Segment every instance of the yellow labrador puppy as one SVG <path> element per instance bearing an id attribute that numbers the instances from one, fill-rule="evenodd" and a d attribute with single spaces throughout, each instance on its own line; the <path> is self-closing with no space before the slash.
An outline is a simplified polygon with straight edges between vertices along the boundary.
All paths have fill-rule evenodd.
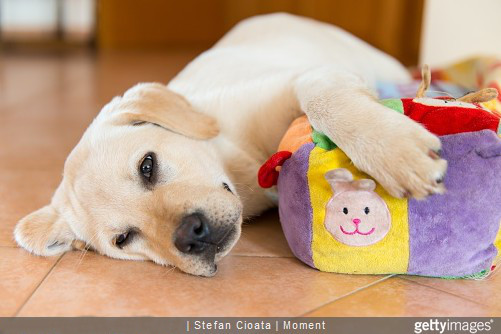
<path id="1" fill-rule="evenodd" d="M 49 204 L 22 219 L 14 230 L 18 244 L 37 255 L 56 255 L 83 243 L 102 254 L 121 259 L 150 260 L 162 265 L 173 265 L 190 274 L 212 276 L 217 272 L 217 262 L 228 253 L 240 236 L 242 218 L 257 214 L 274 205 L 273 199 L 256 184 L 257 169 L 277 148 L 280 139 L 292 120 L 305 112 L 314 127 L 326 134 L 349 155 L 357 167 L 371 175 L 396 197 L 411 196 L 418 198 L 443 191 L 441 180 L 448 164 L 437 155 L 441 147 L 439 139 L 413 121 L 379 104 L 371 92 L 377 80 L 400 82 L 409 80 L 408 73 L 396 60 L 334 26 L 286 14 L 274 14 L 251 18 L 240 23 L 209 50 L 199 56 L 168 84 L 142 83 L 130 89 L 121 97 L 116 97 L 101 110 L 65 162 L 63 179 Z"/>

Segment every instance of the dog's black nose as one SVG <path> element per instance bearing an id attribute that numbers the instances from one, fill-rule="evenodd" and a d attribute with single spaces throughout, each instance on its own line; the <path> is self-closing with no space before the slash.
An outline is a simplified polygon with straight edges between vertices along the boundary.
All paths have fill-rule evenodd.
<path id="1" fill-rule="evenodd" d="M 177 249 L 183 253 L 194 254 L 202 253 L 210 244 L 208 243 L 210 235 L 209 225 L 203 215 L 196 213 L 195 214 L 191 214 L 183 218 L 180 225 L 175 231 L 174 242 Z"/>

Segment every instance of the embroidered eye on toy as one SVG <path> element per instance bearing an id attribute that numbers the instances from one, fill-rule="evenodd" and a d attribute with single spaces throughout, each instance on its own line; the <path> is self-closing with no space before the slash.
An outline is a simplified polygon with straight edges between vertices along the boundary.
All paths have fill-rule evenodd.
<path id="1" fill-rule="evenodd" d="M 305 115 L 294 121 L 282 140 L 278 152 L 263 165 L 258 174 L 260 186 L 267 188 L 277 185 L 280 219 L 285 236 L 294 254 L 305 263 L 322 271 L 357 274 L 404 274 L 451 278 L 481 278 L 486 276 L 494 266 L 501 243 L 501 159 L 500 118 L 487 110 L 479 103 L 497 97 L 497 91 L 488 89 L 469 94 L 459 99 L 423 97 L 429 82 L 429 74 L 425 70 L 423 82 L 416 98 L 381 100 L 382 104 L 415 120 L 440 137 L 442 144 L 442 157 L 448 161 L 448 170 L 444 181 L 446 193 L 433 195 L 423 200 L 393 198 L 368 175 L 356 169 L 346 154 L 324 135 L 312 129 Z"/>

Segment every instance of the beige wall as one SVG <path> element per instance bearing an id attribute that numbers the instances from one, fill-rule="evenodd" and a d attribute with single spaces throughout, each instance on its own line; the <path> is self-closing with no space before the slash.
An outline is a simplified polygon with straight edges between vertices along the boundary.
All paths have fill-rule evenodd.
<path id="1" fill-rule="evenodd" d="M 54 39 L 58 29 L 61 28 L 63 34 L 66 39 L 79 39 L 83 40 L 90 39 L 93 35 L 95 16 L 95 0 L 65 0 L 61 2 L 61 11 L 58 10 L 58 2 L 55 0 L 0 0 L 0 30 L 2 38 L 10 41 L 23 40 Z"/>
<path id="2" fill-rule="evenodd" d="M 420 64 L 426 63 L 432 66 L 438 66 L 476 55 L 496 55 L 501 57 L 501 0 L 427 0 L 425 4 L 420 53 Z"/>

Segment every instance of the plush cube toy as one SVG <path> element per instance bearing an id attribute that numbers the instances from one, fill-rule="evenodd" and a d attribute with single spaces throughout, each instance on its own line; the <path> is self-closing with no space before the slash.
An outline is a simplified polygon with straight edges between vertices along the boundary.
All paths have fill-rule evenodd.
<path id="1" fill-rule="evenodd" d="M 448 171 L 444 181 L 447 192 L 442 195 L 434 195 L 422 200 L 393 198 L 369 176 L 356 169 L 344 152 L 325 136 L 311 128 L 305 115 L 296 120 L 286 133 L 277 152 L 259 170 L 259 184 L 266 188 L 277 185 L 280 220 L 287 240 L 294 254 L 305 263 L 322 271 L 355 274 L 406 274 L 450 278 L 483 278 L 495 267 L 496 257 L 501 246 L 501 158 L 500 119 L 476 103 L 492 98 L 494 91 L 483 91 L 471 94 L 459 99 L 423 97 L 427 84 L 425 79 L 416 98 L 393 99 L 380 101 L 385 105 L 408 116 L 439 136 L 442 142 L 442 157 L 448 161 Z"/>

